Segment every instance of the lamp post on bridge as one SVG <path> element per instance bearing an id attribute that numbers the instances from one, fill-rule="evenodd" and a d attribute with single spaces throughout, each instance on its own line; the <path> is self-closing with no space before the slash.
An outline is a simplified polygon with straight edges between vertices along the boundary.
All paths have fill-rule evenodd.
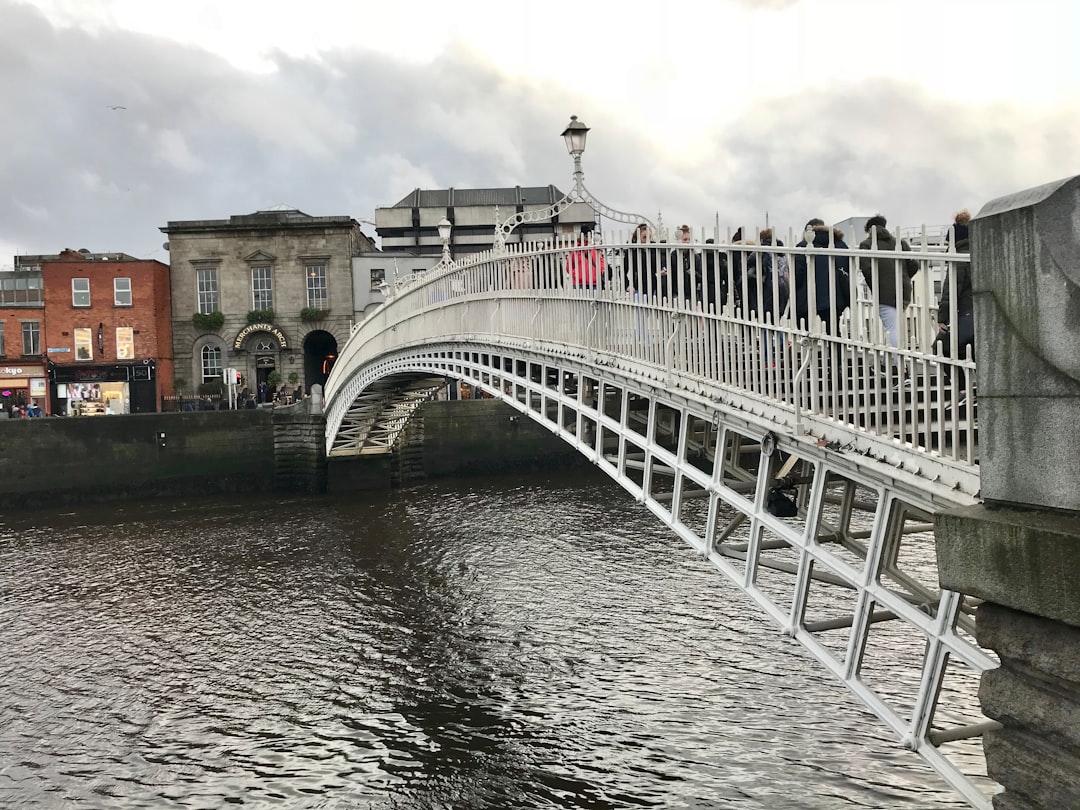
<path id="1" fill-rule="evenodd" d="M 567 149 L 573 160 L 572 188 L 559 200 L 544 210 L 517 213 L 503 221 L 499 222 L 497 211 L 494 245 L 494 249 L 501 252 L 505 248 L 508 237 L 519 224 L 548 220 L 557 215 L 574 203 L 584 203 L 597 213 L 615 221 L 633 224 L 644 222 L 652 226 L 652 221 L 644 216 L 611 208 L 597 199 L 585 186 L 581 159 L 585 148 L 587 135 L 590 129 L 573 114 L 569 123 L 562 133 Z"/>
<path id="2" fill-rule="evenodd" d="M 439 236 L 442 242 L 442 256 L 441 263 L 448 266 L 452 263 L 449 242 L 452 230 L 452 224 L 445 216 L 437 225 Z"/>

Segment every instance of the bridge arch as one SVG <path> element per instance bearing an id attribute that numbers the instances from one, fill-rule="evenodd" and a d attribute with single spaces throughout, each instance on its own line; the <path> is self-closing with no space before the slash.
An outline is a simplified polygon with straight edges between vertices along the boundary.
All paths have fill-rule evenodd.
<path id="1" fill-rule="evenodd" d="M 968 449 L 931 441 L 928 419 L 945 411 L 933 398 L 875 390 L 876 402 L 867 406 L 868 392 L 821 391 L 808 371 L 837 348 L 866 364 L 888 358 L 888 349 L 865 323 L 840 336 L 776 321 L 766 324 L 726 306 L 720 312 L 622 294 L 616 290 L 570 290 L 551 283 L 570 246 L 525 246 L 508 254 L 480 256 L 470 264 L 437 267 L 402 291 L 355 328 L 327 385 L 327 454 L 388 452 L 421 401 L 449 379 L 464 380 L 503 401 L 575 447 L 755 602 L 784 633 L 797 640 L 891 729 L 903 746 L 917 752 L 976 807 L 990 807 L 985 787 L 940 748 L 945 742 L 980 735 L 987 726 L 967 685 L 996 663 L 974 644 L 970 607 L 961 595 L 938 588 L 933 560 L 933 514 L 975 501 L 979 482 Z M 883 649 L 904 649 L 904 672 L 887 671 L 880 654 Z M 535 289 L 512 283 L 514 267 L 524 261 L 534 268 Z M 760 362 L 761 346 L 779 334 L 776 356 L 783 373 Z M 944 707 L 944 696 L 971 695 L 972 705 Z M 909 347 L 903 356 L 930 369 L 931 360 Z M 920 380 L 940 379 L 939 364 Z"/>

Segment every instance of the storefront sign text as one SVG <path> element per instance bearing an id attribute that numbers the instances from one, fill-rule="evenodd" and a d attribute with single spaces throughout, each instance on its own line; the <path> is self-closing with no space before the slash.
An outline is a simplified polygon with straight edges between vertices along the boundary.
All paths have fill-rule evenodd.
<path id="1" fill-rule="evenodd" d="M 268 332 L 276 338 L 281 348 L 288 348 L 287 339 L 283 332 L 271 324 L 261 323 L 255 323 L 247 326 L 238 333 L 234 341 L 234 350 L 239 350 L 243 348 L 243 344 L 247 337 L 256 332 Z"/>

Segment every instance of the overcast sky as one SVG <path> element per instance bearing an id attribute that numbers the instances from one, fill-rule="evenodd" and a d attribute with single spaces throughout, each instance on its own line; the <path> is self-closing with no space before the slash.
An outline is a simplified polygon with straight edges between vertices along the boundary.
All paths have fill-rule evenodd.
<path id="1" fill-rule="evenodd" d="M 284 203 L 312 214 L 373 219 L 376 206 L 392 204 L 415 188 L 570 184 L 571 164 L 559 135 L 573 113 L 592 128 L 583 162 L 589 189 L 611 206 L 699 226 L 764 224 L 801 226 L 812 215 L 832 221 L 881 211 L 895 224 L 945 224 L 959 207 L 977 208 L 994 197 L 1080 172 L 1080 9 L 1073 0 L 721 0 L 660 4 L 458 2 L 365 3 L 358 0 L 312 0 L 286 4 L 231 0 L 0 0 L 0 266 L 17 253 L 50 253 L 69 246 L 168 260 L 158 228 L 170 220 L 222 218 Z"/>

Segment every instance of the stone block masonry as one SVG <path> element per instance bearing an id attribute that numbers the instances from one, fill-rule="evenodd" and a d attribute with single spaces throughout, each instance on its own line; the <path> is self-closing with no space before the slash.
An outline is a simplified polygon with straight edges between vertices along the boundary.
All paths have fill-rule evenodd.
<path id="1" fill-rule="evenodd" d="M 986 600 L 976 615 L 977 641 L 997 653 L 1001 666 L 982 675 L 980 700 L 984 713 L 1002 726 L 983 735 L 988 774 L 1006 789 L 992 800 L 996 810 L 1080 807 L 1080 481 L 1076 473 L 1080 449 L 1080 237 L 1075 224 L 1080 216 L 1080 177 L 1073 177 L 992 201 L 973 219 L 971 264 L 978 374 L 981 485 L 986 503 L 938 516 L 935 525 L 940 586 Z"/>
<path id="2" fill-rule="evenodd" d="M 321 492 L 326 488 L 323 455 L 324 418 L 301 404 L 290 408 L 50 419 L 4 420 L 0 425 L 0 509 L 47 507 L 68 503 L 245 492 Z"/>

